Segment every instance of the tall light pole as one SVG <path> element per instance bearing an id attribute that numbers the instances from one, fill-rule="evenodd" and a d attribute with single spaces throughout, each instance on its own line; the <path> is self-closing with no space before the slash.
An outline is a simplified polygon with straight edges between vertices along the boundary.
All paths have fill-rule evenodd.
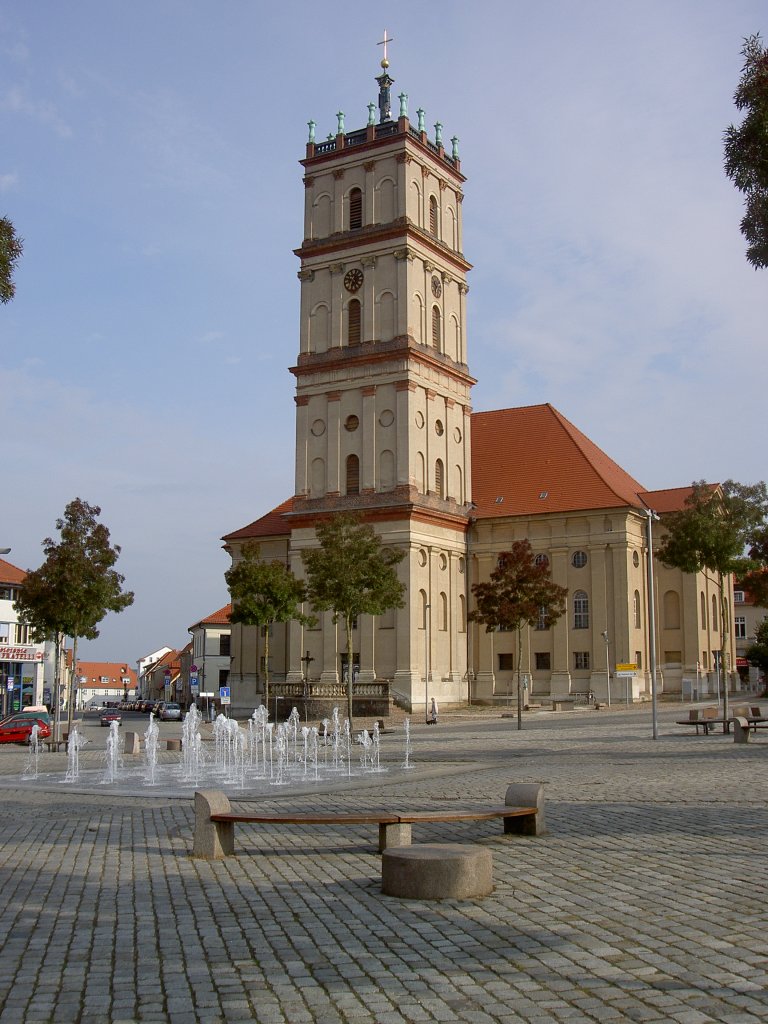
<path id="1" fill-rule="evenodd" d="M 659 520 L 659 516 L 649 508 L 645 508 L 647 519 L 647 570 L 649 597 L 649 654 L 651 678 L 652 708 L 652 720 L 653 740 L 658 739 L 657 700 L 656 679 L 656 624 L 653 555 L 653 545 L 652 524 L 653 520 Z"/>
<path id="2" fill-rule="evenodd" d="M 425 723 L 429 723 L 429 686 L 430 664 L 430 605 L 428 602 L 425 606 Z"/>
<path id="3" fill-rule="evenodd" d="M 606 654 L 606 666 L 607 688 L 607 704 L 609 708 L 611 703 L 610 686 L 610 669 L 609 646 L 609 638 L 608 631 L 606 630 L 602 632 L 602 636 L 605 642 Z"/>

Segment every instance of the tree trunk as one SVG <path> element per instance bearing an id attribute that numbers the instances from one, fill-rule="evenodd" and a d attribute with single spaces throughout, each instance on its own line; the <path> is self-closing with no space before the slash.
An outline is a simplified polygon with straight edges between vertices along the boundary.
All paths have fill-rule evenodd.
<path id="1" fill-rule="evenodd" d="M 76 688 L 77 672 L 77 654 L 78 638 L 74 635 L 73 640 L 72 671 L 68 696 L 68 706 L 67 725 L 68 739 L 71 735 L 73 724 L 74 708 Z"/>
<path id="2" fill-rule="evenodd" d="M 57 630 L 54 635 L 55 639 L 54 670 L 54 723 L 53 740 L 58 743 L 61 739 L 61 711 L 60 707 L 61 697 L 61 686 L 60 682 L 61 664 L 61 635 Z"/>

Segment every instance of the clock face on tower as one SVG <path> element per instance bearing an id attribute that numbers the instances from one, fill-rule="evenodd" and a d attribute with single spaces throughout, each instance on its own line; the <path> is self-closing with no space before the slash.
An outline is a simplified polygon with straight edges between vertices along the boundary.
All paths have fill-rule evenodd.
<path id="1" fill-rule="evenodd" d="M 434 296 L 439 298 L 442 292 L 442 286 L 441 282 L 437 276 L 433 276 L 431 282 L 431 288 Z"/>
<path id="2" fill-rule="evenodd" d="M 364 275 L 360 269 L 352 269 L 345 273 L 344 282 L 345 287 L 348 291 L 353 293 L 358 291 L 362 285 L 364 279 Z"/>

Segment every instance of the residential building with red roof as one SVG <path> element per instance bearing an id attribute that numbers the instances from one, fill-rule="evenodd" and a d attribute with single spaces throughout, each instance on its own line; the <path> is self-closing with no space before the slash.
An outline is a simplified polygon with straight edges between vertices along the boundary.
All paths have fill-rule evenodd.
<path id="1" fill-rule="evenodd" d="M 191 638 L 187 653 L 182 657 L 182 701 L 186 706 L 194 700 L 206 708 L 212 701 L 218 705 L 220 687 L 228 685 L 230 670 L 231 636 L 232 627 L 230 622 L 231 604 L 227 604 L 188 627 Z"/>
<path id="2" fill-rule="evenodd" d="M 347 510 L 361 514 L 384 543 L 407 551 L 398 571 L 406 592 L 406 606 L 377 617 L 361 616 L 353 635 L 359 696 L 386 693 L 413 710 L 425 710 L 431 696 L 443 705 L 506 699 L 513 694 L 519 669 L 526 676 L 527 700 L 592 692 L 600 699 L 645 700 L 651 692 L 649 637 L 655 629 L 660 688 L 678 692 L 692 676 L 700 690 L 712 682 L 715 654 L 721 648 L 712 581 L 655 565 L 655 593 L 648 593 L 649 507 L 662 516 L 683 506 L 689 487 L 650 492 L 549 403 L 476 413 L 471 410 L 466 311 L 468 263 L 462 249 L 463 176 L 455 139 L 448 153 L 440 136 L 433 142 L 402 113 L 395 121 L 389 114 L 389 76 L 378 76 L 380 121 L 318 143 L 311 136 L 303 159 L 305 194 L 303 241 L 295 253 L 300 259 L 299 355 L 290 370 L 297 384 L 294 494 L 269 512 L 224 536 L 224 546 L 236 563 L 246 544 L 257 544 L 262 558 L 279 560 L 303 576 L 302 553 L 318 545 L 315 527 L 320 518 Z M 468 622 L 473 584 L 488 579 L 501 551 L 523 537 L 569 593 L 567 614 L 550 628 L 526 630 L 521 666 L 512 634 L 486 632 Z M 313 628 L 294 623 L 272 626 L 270 655 L 273 690 L 290 701 L 303 693 L 339 694 L 345 644 L 330 613 L 322 613 Z M 250 711 L 264 692 L 263 638 L 256 629 L 234 626 L 230 637 L 232 707 Z M 635 675 L 615 677 L 616 665 L 636 665 Z"/>
<path id="3" fill-rule="evenodd" d="M 135 670 L 124 662 L 106 662 L 78 661 L 75 674 L 76 682 L 76 707 L 80 710 L 91 707 L 99 707 L 106 703 L 117 703 L 135 699 L 137 686 L 137 676 Z"/>

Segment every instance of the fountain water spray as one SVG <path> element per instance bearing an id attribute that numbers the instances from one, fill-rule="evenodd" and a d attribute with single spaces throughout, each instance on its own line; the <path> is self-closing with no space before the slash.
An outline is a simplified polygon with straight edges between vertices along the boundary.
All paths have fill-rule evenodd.
<path id="1" fill-rule="evenodd" d="M 68 762 L 68 766 L 65 778 L 65 782 L 73 782 L 77 780 L 79 776 L 79 751 L 88 741 L 79 731 L 75 724 L 69 737 L 67 746 Z"/>
<path id="2" fill-rule="evenodd" d="M 155 785 L 155 774 L 157 766 L 159 737 L 159 727 L 154 717 L 150 714 L 150 719 L 147 730 L 145 732 L 145 744 L 146 782 L 151 785 Z"/>
<path id="3" fill-rule="evenodd" d="M 103 781 L 107 783 L 113 783 L 118 780 L 123 764 L 121 746 L 121 739 L 119 731 L 120 723 L 116 721 L 110 722 L 109 733 L 106 743 L 105 759 L 106 767 L 105 773 Z"/>

